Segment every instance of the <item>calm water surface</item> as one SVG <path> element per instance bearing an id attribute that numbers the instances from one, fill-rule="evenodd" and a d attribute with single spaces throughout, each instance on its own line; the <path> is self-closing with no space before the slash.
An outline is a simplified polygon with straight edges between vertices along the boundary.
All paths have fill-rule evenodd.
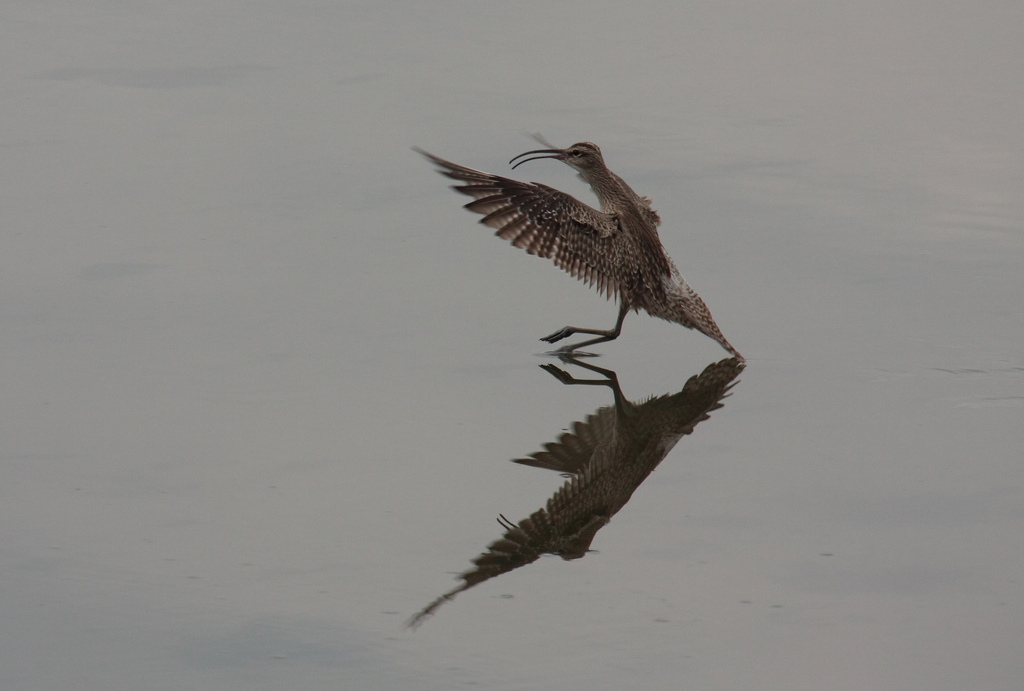
<path id="1" fill-rule="evenodd" d="M 0 275 L 0 368 L 6 391 L 0 412 L 0 558 L 0 685 L 5 689 L 450 689 L 454 688 L 1013 689 L 1024 679 L 1024 424 L 1024 139 L 1024 12 L 1017 2 L 955 7 L 922 2 L 831 7 L 805 2 L 704 7 L 673 3 L 491 6 L 479 3 L 215 3 L 14 3 L 0 10 L 0 175 L 5 223 Z M 663 243 L 749 364 L 740 372 L 710 338 L 642 315 L 627 317 L 622 337 L 579 365 L 546 358 L 538 338 L 566 324 L 609 328 L 616 308 L 554 268 L 491 237 L 411 146 L 496 174 L 535 143 L 523 134 L 539 131 L 558 144 L 595 140 L 611 166 L 661 212 Z M 509 461 L 527 458 L 570 474 L 590 434 L 625 449 L 585 482 Z M 541 160 L 513 173 L 593 200 L 565 165 Z M 491 569 L 410 629 L 405 624 L 476 569 Z M 500 543 L 522 518 L 553 525 L 541 540 Z M 558 502 L 592 492 L 597 520 Z M 494 545 L 507 556 L 474 565 Z"/>

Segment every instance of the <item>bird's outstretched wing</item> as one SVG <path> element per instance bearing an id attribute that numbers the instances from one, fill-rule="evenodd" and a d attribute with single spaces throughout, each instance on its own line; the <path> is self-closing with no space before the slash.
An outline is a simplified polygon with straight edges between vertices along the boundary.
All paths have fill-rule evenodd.
<path id="1" fill-rule="evenodd" d="M 573 424 L 571 430 L 560 435 L 557 441 L 544 444 L 544 450 L 533 453 L 529 457 L 513 459 L 516 463 L 529 466 L 554 470 L 564 474 L 577 475 L 582 474 L 589 466 L 599 446 L 611 444 L 615 436 L 616 416 L 615 407 L 609 406 L 599 410 L 582 421 L 578 421 Z"/>
<path id="2" fill-rule="evenodd" d="M 624 287 L 621 282 L 632 274 L 631 267 L 616 264 L 625 255 L 614 247 L 622 236 L 616 217 L 600 211 L 556 189 L 537 183 L 527 183 L 479 171 L 444 160 L 420 149 L 413 148 L 440 168 L 443 175 L 467 184 L 452 186 L 455 190 L 474 198 L 463 208 L 484 215 L 480 222 L 496 230 L 496 235 L 531 254 L 552 259 L 557 266 L 590 285 L 596 285 L 598 291 L 610 298 L 619 296 Z"/>

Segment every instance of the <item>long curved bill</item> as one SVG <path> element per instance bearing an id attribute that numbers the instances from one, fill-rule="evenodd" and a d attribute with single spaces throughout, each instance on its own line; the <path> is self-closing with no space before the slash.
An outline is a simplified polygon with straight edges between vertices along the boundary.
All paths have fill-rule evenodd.
<path id="1" fill-rule="evenodd" d="M 513 162 L 526 156 L 534 156 L 531 158 L 526 158 L 511 166 L 514 169 L 525 162 L 542 159 L 549 158 L 561 159 L 564 154 L 564 149 L 543 149 L 539 150 L 529 151 L 519 155 L 510 160 L 509 163 L 512 164 Z"/>

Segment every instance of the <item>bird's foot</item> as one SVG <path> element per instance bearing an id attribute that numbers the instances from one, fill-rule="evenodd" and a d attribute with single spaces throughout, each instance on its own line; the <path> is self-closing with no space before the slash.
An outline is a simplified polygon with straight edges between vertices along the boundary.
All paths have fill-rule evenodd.
<path id="1" fill-rule="evenodd" d="M 545 337 L 542 337 L 540 340 L 550 343 L 554 343 L 572 335 L 577 332 L 571 327 L 565 327 Z"/>
<path id="2" fill-rule="evenodd" d="M 571 375 L 563 370 L 551 364 L 545 364 L 540 367 L 556 378 L 562 383 L 565 384 L 571 383 L 573 379 Z"/>

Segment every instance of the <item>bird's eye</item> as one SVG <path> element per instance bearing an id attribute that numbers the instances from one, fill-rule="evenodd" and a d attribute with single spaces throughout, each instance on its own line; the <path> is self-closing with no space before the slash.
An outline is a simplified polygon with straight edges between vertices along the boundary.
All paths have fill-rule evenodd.
<path id="1" fill-rule="evenodd" d="M 578 149 L 574 149 L 570 151 L 570 155 L 574 157 L 578 157 L 582 156 L 582 151 Z"/>

